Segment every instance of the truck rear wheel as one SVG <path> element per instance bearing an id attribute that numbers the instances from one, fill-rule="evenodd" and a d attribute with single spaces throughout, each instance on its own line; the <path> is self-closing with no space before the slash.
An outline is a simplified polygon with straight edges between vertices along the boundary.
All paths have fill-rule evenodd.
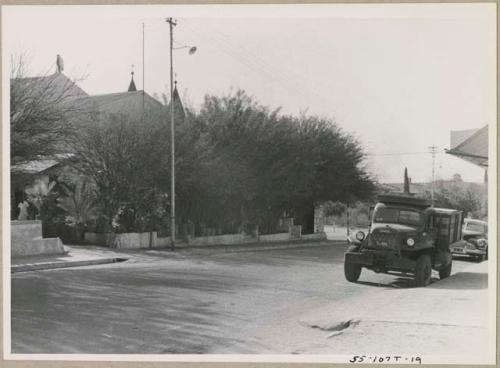
<path id="1" fill-rule="evenodd" d="M 415 273 L 415 283 L 417 287 L 422 287 L 426 286 L 430 283 L 432 268 L 431 262 L 431 258 L 428 254 L 423 254 L 418 257 L 416 264 Z"/>
<path id="2" fill-rule="evenodd" d="M 449 265 L 444 268 L 440 270 L 439 269 L 439 273 L 440 279 L 443 279 L 449 277 L 451 274 L 452 266 L 452 262 L 450 262 Z"/>
<path id="3" fill-rule="evenodd" d="M 360 265 L 347 262 L 344 262 L 344 270 L 345 278 L 350 282 L 354 282 L 358 281 L 359 278 L 362 270 L 362 268 Z"/>

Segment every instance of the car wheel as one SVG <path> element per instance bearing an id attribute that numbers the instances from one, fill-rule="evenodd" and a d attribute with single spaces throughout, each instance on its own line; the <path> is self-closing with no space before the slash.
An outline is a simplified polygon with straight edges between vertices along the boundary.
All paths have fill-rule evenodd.
<path id="1" fill-rule="evenodd" d="M 345 278 L 350 282 L 355 282 L 358 280 L 362 270 L 362 266 L 352 263 L 346 261 L 348 260 L 344 260 L 344 270 Z M 351 245 L 347 248 L 346 253 L 358 252 L 359 250 L 359 245 Z"/>
<path id="2" fill-rule="evenodd" d="M 431 258 L 428 254 L 423 254 L 418 257 L 416 264 L 415 273 L 415 283 L 417 287 L 422 287 L 426 286 L 430 283 L 432 268 L 431 262 Z"/>
<path id="3" fill-rule="evenodd" d="M 357 264 L 346 262 L 344 262 L 344 272 L 346 280 L 350 282 L 354 282 L 358 281 L 359 278 L 362 270 L 361 266 Z"/>
<path id="4" fill-rule="evenodd" d="M 449 277 L 451 273 L 452 267 L 452 262 L 450 262 L 449 265 L 444 268 L 440 270 L 439 269 L 439 273 L 440 279 L 443 279 Z"/>
<path id="5" fill-rule="evenodd" d="M 482 257 L 484 256 L 480 255 L 474 255 L 473 257 L 472 255 L 472 260 L 477 263 L 483 262 L 481 261 L 483 260 Z"/>

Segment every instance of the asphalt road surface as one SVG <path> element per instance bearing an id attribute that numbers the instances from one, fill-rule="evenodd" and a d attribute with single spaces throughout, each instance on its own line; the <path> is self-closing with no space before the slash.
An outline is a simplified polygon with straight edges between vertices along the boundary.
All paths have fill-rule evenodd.
<path id="1" fill-rule="evenodd" d="M 411 280 L 364 270 L 358 284 L 348 283 L 343 276 L 343 245 L 244 252 L 186 252 L 176 253 L 152 251 L 123 263 L 89 267 L 12 274 L 11 339 L 13 353 L 34 353 L 183 354 L 213 353 L 218 351 L 244 353 L 259 353 L 259 341 L 254 332 L 279 322 L 280 318 L 297 316 L 336 301 L 377 291 L 381 288 L 411 287 Z M 459 271 L 470 263 L 455 259 L 452 273 Z M 275 353 L 289 354 L 289 350 Z"/>

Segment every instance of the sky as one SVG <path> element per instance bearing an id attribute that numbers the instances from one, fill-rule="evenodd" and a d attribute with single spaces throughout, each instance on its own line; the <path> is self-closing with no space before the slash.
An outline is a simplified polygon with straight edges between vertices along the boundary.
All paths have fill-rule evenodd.
<path id="1" fill-rule="evenodd" d="M 483 182 L 484 170 L 443 152 L 450 147 L 450 131 L 479 128 L 496 124 L 496 4 L 396 4 L 326 5 L 171 6 L 3 6 L 2 33 L 4 49 L 4 75 L 10 64 L 10 55 L 27 54 L 30 76 L 55 71 L 56 54 L 61 54 L 65 65 L 64 73 L 72 78 L 83 79 L 78 83 L 89 95 L 126 91 L 133 69 L 136 87 L 158 97 L 169 90 L 169 27 L 164 18 L 173 17 L 178 20 L 174 32 L 175 47 L 196 46 L 198 51 L 191 56 L 184 47 L 174 51 L 174 71 L 183 103 L 193 109 L 199 109 L 206 94 L 222 95 L 241 88 L 263 105 L 280 109 L 285 114 L 299 115 L 304 112 L 330 118 L 345 131 L 357 137 L 367 153 L 366 169 L 381 182 L 402 182 L 405 166 L 413 182 L 430 181 L 432 173 L 432 158 L 428 151 L 428 146 L 437 145 L 436 178 L 447 179 L 458 172 L 465 181 Z"/>

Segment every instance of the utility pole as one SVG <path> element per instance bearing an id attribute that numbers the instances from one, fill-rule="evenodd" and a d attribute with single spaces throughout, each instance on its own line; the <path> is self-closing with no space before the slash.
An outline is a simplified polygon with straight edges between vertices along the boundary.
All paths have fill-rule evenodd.
<path id="1" fill-rule="evenodd" d="M 429 148 L 429 152 L 432 156 L 432 173 L 431 192 L 431 206 L 434 207 L 435 184 L 435 156 L 437 152 L 437 149 L 438 147 L 434 145 L 427 147 Z"/>
<path id="2" fill-rule="evenodd" d="M 348 238 L 350 235 L 350 220 L 349 207 L 349 203 L 347 203 L 346 206 L 346 220 L 347 234 Z"/>
<path id="3" fill-rule="evenodd" d="M 145 25 L 143 21 L 142 26 L 142 82 L 143 86 L 142 91 L 142 123 L 144 124 L 145 101 Z"/>
<path id="4" fill-rule="evenodd" d="M 170 101 L 171 119 L 170 123 L 171 135 L 171 201 L 171 249 L 175 251 L 175 235 L 176 231 L 175 224 L 176 224 L 175 219 L 175 136 L 174 113 L 173 88 L 173 27 L 177 25 L 172 18 L 167 18 L 167 22 L 169 23 L 170 35 L 170 94 L 171 98 Z"/>

